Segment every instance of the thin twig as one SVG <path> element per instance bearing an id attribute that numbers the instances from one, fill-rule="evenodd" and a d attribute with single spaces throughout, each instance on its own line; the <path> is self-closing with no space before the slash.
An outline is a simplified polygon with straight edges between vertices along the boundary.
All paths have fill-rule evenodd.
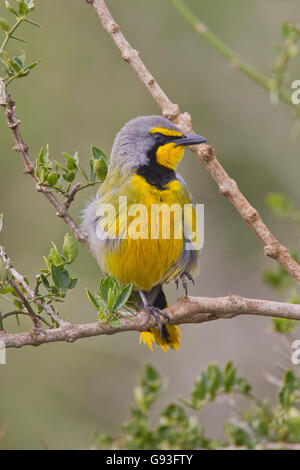
<path id="1" fill-rule="evenodd" d="M 287 318 L 296 320 L 300 320 L 300 305 L 254 299 L 243 298 L 235 295 L 230 295 L 226 297 L 215 298 L 203 297 L 187 297 L 180 299 L 177 304 L 165 310 L 169 317 L 169 324 L 197 324 L 224 318 L 232 318 L 239 315 L 251 315 Z M 153 316 L 147 324 L 147 313 L 143 311 L 134 317 L 125 312 L 123 316 L 120 320 L 120 326 L 116 328 L 107 324 L 99 324 L 98 322 L 85 324 L 74 324 L 68 323 L 57 328 L 47 330 L 34 328 L 32 331 L 13 334 L 0 332 L 0 338 L 5 344 L 7 348 L 12 347 L 19 348 L 28 345 L 36 346 L 47 343 L 60 341 L 69 342 L 73 342 L 80 338 L 84 338 L 103 335 L 110 335 L 127 331 L 143 331 L 155 326 L 155 320 Z M 161 318 L 162 324 L 166 323 L 166 318 Z"/>
<path id="2" fill-rule="evenodd" d="M 66 200 L 63 205 L 66 210 L 69 208 L 70 204 L 74 201 L 75 195 L 76 195 L 79 190 L 80 192 L 81 187 L 81 183 L 79 182 L 77 183 L 76 183 L 71 191 L 68 196 Z"/>
<path id="3" fill-rule="evenodd" d="M 238 211 L 242 217 L 263 245 L 265 255 L 278 261 L 289 274 L 300 284 L 300 266 L 290 255 L 286 247 L 280 244 L 264 223 L 261 218 L 257 210 L 251 206 L 239 189 L 237 184 L 226 172 L 217 159 L 213 148 L 208 145 L 191 146 L 191 150 L 195 152 L 204 166 L 218 185 L 220 194 L 226 196 Z M 156 102 L 161 109 L 163 115 L 171 120 L 176 124 L 185 132 L 192 132 L 192 122 L 190 114 L 186 113 L 181 113 L 177 104 L 172 103 L 141 60 L 139 52 L 132 47 L 122 33 L 119 26 L 112 17 L 104 1 L 105 0 L 90 0 L 88 3 L 92 4 L 96 11 L 104 28 L 108 33 L 120 51 L 124 60 L 133 68 L 142 82 L 149 91 Z"/>
<path id="4" fill-rule="evenodd" d="M 0 255 L 6 263 L 6 268 L 8 272 L 10 272 L 13 277 L 18 283 L 27 293 L 29 300 L 34 302 L 42 308 L 57 324 L 61 326 L 67 323 L 57 315 L 54 310 L 52 306 L 41 300 L 35 298 L 35 293 L 33 289 L 29 286 L 25 279 L 23 275 L 18 272 L 8 257 L 4 247 L 0 246 Z"/>
<path id="5" fill-rule="evenodd" d="M 2 320 L 11 316 L 16 316 L 21 315 L 30 316 L 30 314 L 24 311 L 23 311 L 15 310 L 17 311 L 12 311 L 0 314 L 0 316 Z M 34 313 L 38 320 L 40 320 L 46 325 L 51 328 L 51 325 L 41 316 Z"/>
<path id="6" fill-rule="evenodd" d="M 40 326 L 39 320 L 35 314 L 35 313 L 30 304 L 15 282 L 11 277 L 8 282 L 13 288 L 16 293 L 20 299 L 23 305 L 26 309 L 33 322 L 35 327 L 39 328 Z"/>

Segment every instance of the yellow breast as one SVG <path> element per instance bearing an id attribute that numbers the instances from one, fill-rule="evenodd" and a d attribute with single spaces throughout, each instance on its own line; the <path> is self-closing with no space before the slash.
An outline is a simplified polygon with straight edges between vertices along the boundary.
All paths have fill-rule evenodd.
<path id="1" fill-rule="evenodd" d="M 135 175 L 131 177 L 128 199 L 128 210 L 126 216 L 123 212 L 118 215 L 117 236 L 124 225 L 124 217 L 127 218 L 127 228 L 126 237 L 121 240 L 119 244 L 115 244 L 110 248 L 104 250 L 103 256 L 105 271 L 125 284 L 131 282 L 137 289 L 148 290 L 161 281 L 179 257 L 183 248 L 183 228 L 180 228 L 182 234 L 178 234 L 178 218 L 181 214 L 176 212 L 175 205 L 182 208 L 184 201 L 184 192 L 180 181 L 174 180 L 167 184 L 165 190 L 160 190 L 146 182 L 142 176 Z M 169 213 L 169 228 L 164 223 L 168 208 L 173 208 Z M 153 206 L 164 205 L 163 212 Z M 144 209 L 135 205 L 143 204 Z"/>

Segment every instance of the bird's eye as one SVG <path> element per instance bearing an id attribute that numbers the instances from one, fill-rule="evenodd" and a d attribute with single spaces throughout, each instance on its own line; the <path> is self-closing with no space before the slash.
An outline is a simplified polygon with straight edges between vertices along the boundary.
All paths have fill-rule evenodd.
<path id="1" fill-rule="evenodd" d="M 165 140 L 165 136 L 162 134 L 158 133 L 154 133 L 153 135 L 155 139 L 159 142 L 161 142 Z"/>

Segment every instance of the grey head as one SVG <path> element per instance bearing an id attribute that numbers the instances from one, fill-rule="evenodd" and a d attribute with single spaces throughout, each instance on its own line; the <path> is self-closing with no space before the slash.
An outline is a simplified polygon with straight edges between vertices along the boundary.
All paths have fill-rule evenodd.
<path id="1" fill-rule="evenodd" d="M 116 136 L 112 149 L 110 157 L 110 169 L 113 169 L 117 167 L 122 170 L 133 170 L 138 167 L 149 163 L 148 153 L 156 144 L 155 136 L 149 133 L 150 130 L 157 127 L 162 127 L 166 129 L 175 130 L 181 133 L 180 129 L 167 119 L 161 116 L 139 116 L 126 123 Z"/>

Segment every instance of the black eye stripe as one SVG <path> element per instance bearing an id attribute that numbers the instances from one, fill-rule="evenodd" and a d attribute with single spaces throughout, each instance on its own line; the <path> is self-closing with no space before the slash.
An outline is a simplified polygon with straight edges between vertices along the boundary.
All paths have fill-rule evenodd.
<path id="1" fill-rule="evenodd" d="M 171 142 L 175 140 L 177 140 L 183 137 L 184 136 L 171 136 L 165 135 L 161 133 L 155 133 L 153 134 L 154 138 L 158 141 L 165 142 Z"/>

